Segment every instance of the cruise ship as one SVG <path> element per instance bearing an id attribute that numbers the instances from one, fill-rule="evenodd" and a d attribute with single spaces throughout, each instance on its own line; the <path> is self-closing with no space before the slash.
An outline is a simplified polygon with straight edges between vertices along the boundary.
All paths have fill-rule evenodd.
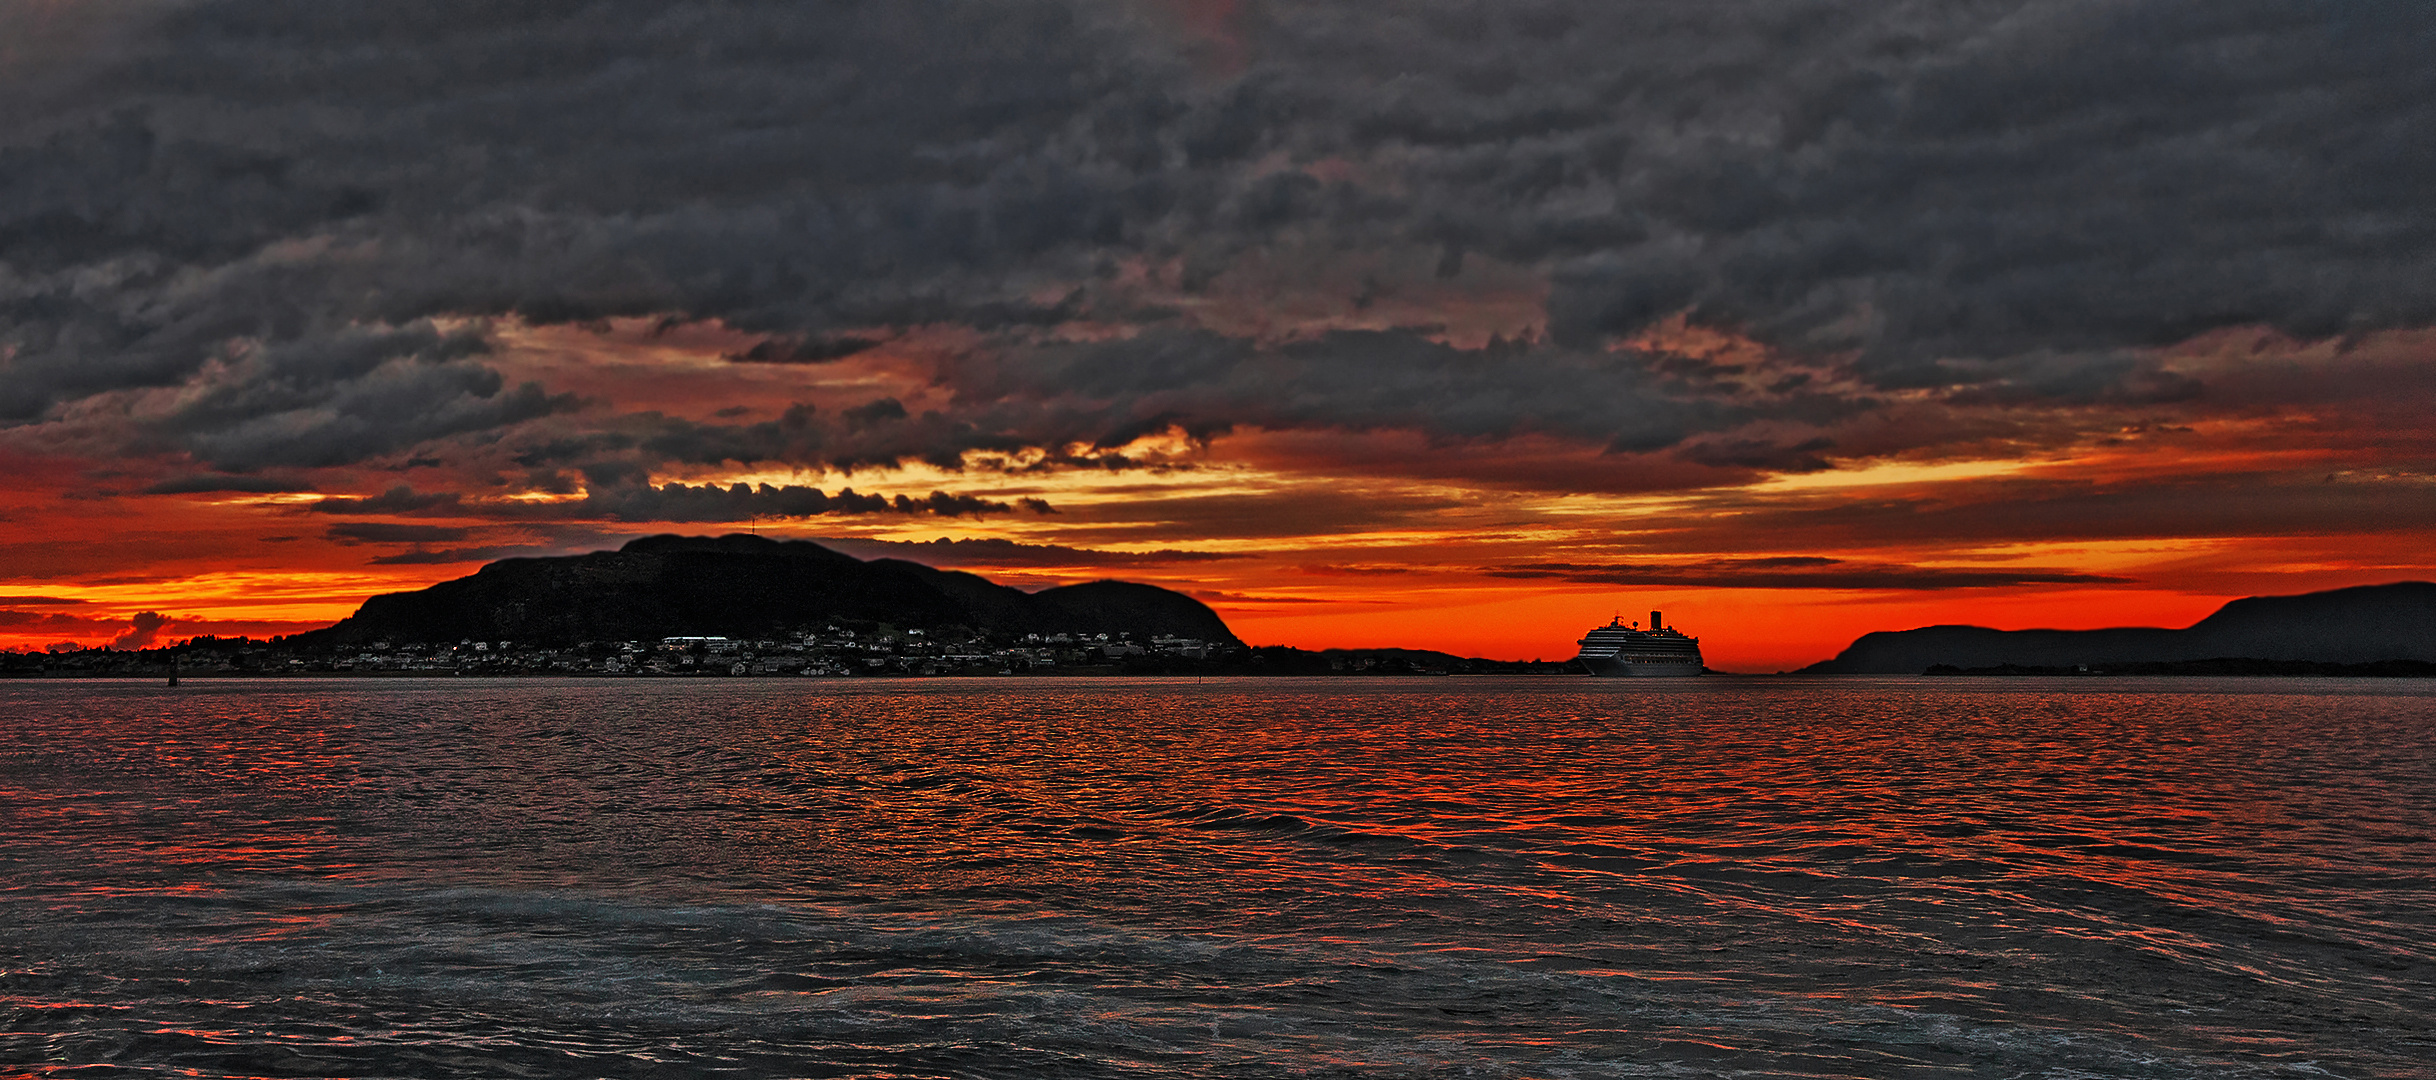
<path id="1" fill-rule="evenodd" d="M 1658 676 L 1698 676 L 1705 670 L 1697 639 L 1663 625 L 1661 611 L 1651 611 L 1648 630 L 1625 624 L 1619 615 L 1607 625 L 1591 630 L 1580 642 L 1580 660 L 1593 675 L 1645 677 Z"/>

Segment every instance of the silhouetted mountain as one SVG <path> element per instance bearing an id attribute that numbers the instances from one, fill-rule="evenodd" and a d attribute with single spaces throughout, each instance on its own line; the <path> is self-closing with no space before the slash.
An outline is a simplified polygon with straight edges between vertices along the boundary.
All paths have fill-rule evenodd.
<path id="1" fill-rule="evenodd" d="M 809 542 L 732 535 L 718 538 L 657 536 L 634 540 L 619 550 L 564 557 L 511 559 L 489 564 L 473 575 L 412 592 L 374 596 L 345 621 L 289 640 L 305 648 L 378 641 L 506 640 L 543 645 L 687 635 L 754 637 L 833 622 L 984 631 L 1005 634 L 1079 632 L 1188 637 L 1227 644 L 1237 640 L 1214 611 L 1188 596 L 1148 585 L 1105 580 L 1026 593 L 970 575 L 893 559 L 859 560 Z"/>
<path id="2" fill-rule="evenodd" d="M 2233 601 L 2188 629 L 2120 628 L 2084 631 L 2042 630 L 2008 631 L 1953 625 L 1866 634 L 1834 658 L 1801 670 L 1818 674 L 1919 674 L 1938 664 L 1963 669 L 2015 667 L 2034 668 L 2174 663 L 2218 659 L 2360 664 L 2392 660 L 2436 661 L 2436 583 L 2406 582 L 2281 597 L 2254 597 Z"/>

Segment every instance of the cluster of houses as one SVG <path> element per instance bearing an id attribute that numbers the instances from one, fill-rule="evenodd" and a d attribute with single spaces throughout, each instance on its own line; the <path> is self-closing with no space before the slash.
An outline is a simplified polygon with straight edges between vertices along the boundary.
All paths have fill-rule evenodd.
<path id="1" fill-rule="evenodd" d="M 375 642 L 361 649 L 343 650 L 321 662 L 330 670 L 349 672 L 767 676 L 939 675 L 1047 673 L 1061 668 L 1099 668 L 1142 656 L 1205 660 L 1229 648 L 1198 639 L 1163 636 L 1138 639 L 1127 633 L 1030 634 L 1018 641 L 941 637 L 921 629 L 856 630 L 833 627 L 772 638 L 750 639 L 715 636 L 671 636 L 652 641 L 588 643 L 571 648 L 547 648 L 506 641 L 466 641 L 436 645 Z"/>
<path id="2" fill-rule="evenodd" d="M 922 629 L 829 627 L 762 639 L 674 635 L 653 641 L 589 642 L 572 647 L 548 647 L 502 640 L 461 640 L 450 644 L 382 641 L 330 651 L 296 649 L 280 642 L 203 638 L 172 648 L 126 651 L 99 648 L 21 654 L 0 652 L 0 675 L 93 676 L 291 674 L 532 674 L 812 676 L 1054 673 L 1059 670 L 1103 670 L 1150 658 L 1204 661 L 1240 653 L 1239 645 L 1163 635 L 1138 639 L 1128 633 L 1029 634 L 1018 640 L 942 636 Z"/>

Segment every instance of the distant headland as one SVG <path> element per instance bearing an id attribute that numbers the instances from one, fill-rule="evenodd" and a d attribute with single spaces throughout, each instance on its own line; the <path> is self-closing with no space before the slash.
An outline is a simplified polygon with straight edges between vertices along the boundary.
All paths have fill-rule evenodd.
<path id="1" fill-rule="evenodd" d="M 1865 634 L 1834 658 L 1802 669 L 1801 674 L 2285 674 L 2436 675 L 2436 586 L 2426 582 L 2402 582 L 2289 596 L 2255 597 L 2232 601 L 2192 627 L 2004 631 L 1964 624 Z"/>

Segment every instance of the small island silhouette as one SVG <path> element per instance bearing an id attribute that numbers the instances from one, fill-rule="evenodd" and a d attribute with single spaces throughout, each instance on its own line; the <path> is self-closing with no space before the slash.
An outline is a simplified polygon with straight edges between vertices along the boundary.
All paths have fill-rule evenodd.
<path id="1" fill-rule="evenodd" d="M 416 591 L 372 596 L 355 614 L 328 628 L 294 636 L 288 642 L 304 649 L 352 646 L 377 641 L 506 640 L 556 648 L 603 640 L 656 640 L 674 635 L 758 639 L 826 626 L 919 629 L 930 635 L 1110 634 L 1143 639 L 1182 638 L 1219 646 L 1239 644 L 1222 619 L 1202 602 L 1177 592 L 1145 584 L 1106 580 L 1027 593 L 969 574 L 896 559 L 861 560 L 808 541 L 784 541 L 749 535 L 702 537 L 663 535 L 633 540 L 617 550 L 558 557 L 509 559 L 488 564 L 475 574 Z"/>
<path id="2" fill-rule="evenodd" d="M 734 534 L 720 537 L 652 536 L 611 551 L 503 560 L 421 590 L 375 596 L 331 627 L 264 641 L 202 637 L 164 648 L 0 654 L 0 675 L 71 677 L 303 674 L 396 675 L 762 675 L 1217 674 L 1321 675 L 1552 674 L 1569 670 L 1570 661 L 1499 661 L 1399 648 L 1310 650 L 1243 644 L 1214 611 L 1183 592 L 1112 579 L 1026 592 L 973 575 L 896 559 L 861 560 L 814 543 Z"/>

